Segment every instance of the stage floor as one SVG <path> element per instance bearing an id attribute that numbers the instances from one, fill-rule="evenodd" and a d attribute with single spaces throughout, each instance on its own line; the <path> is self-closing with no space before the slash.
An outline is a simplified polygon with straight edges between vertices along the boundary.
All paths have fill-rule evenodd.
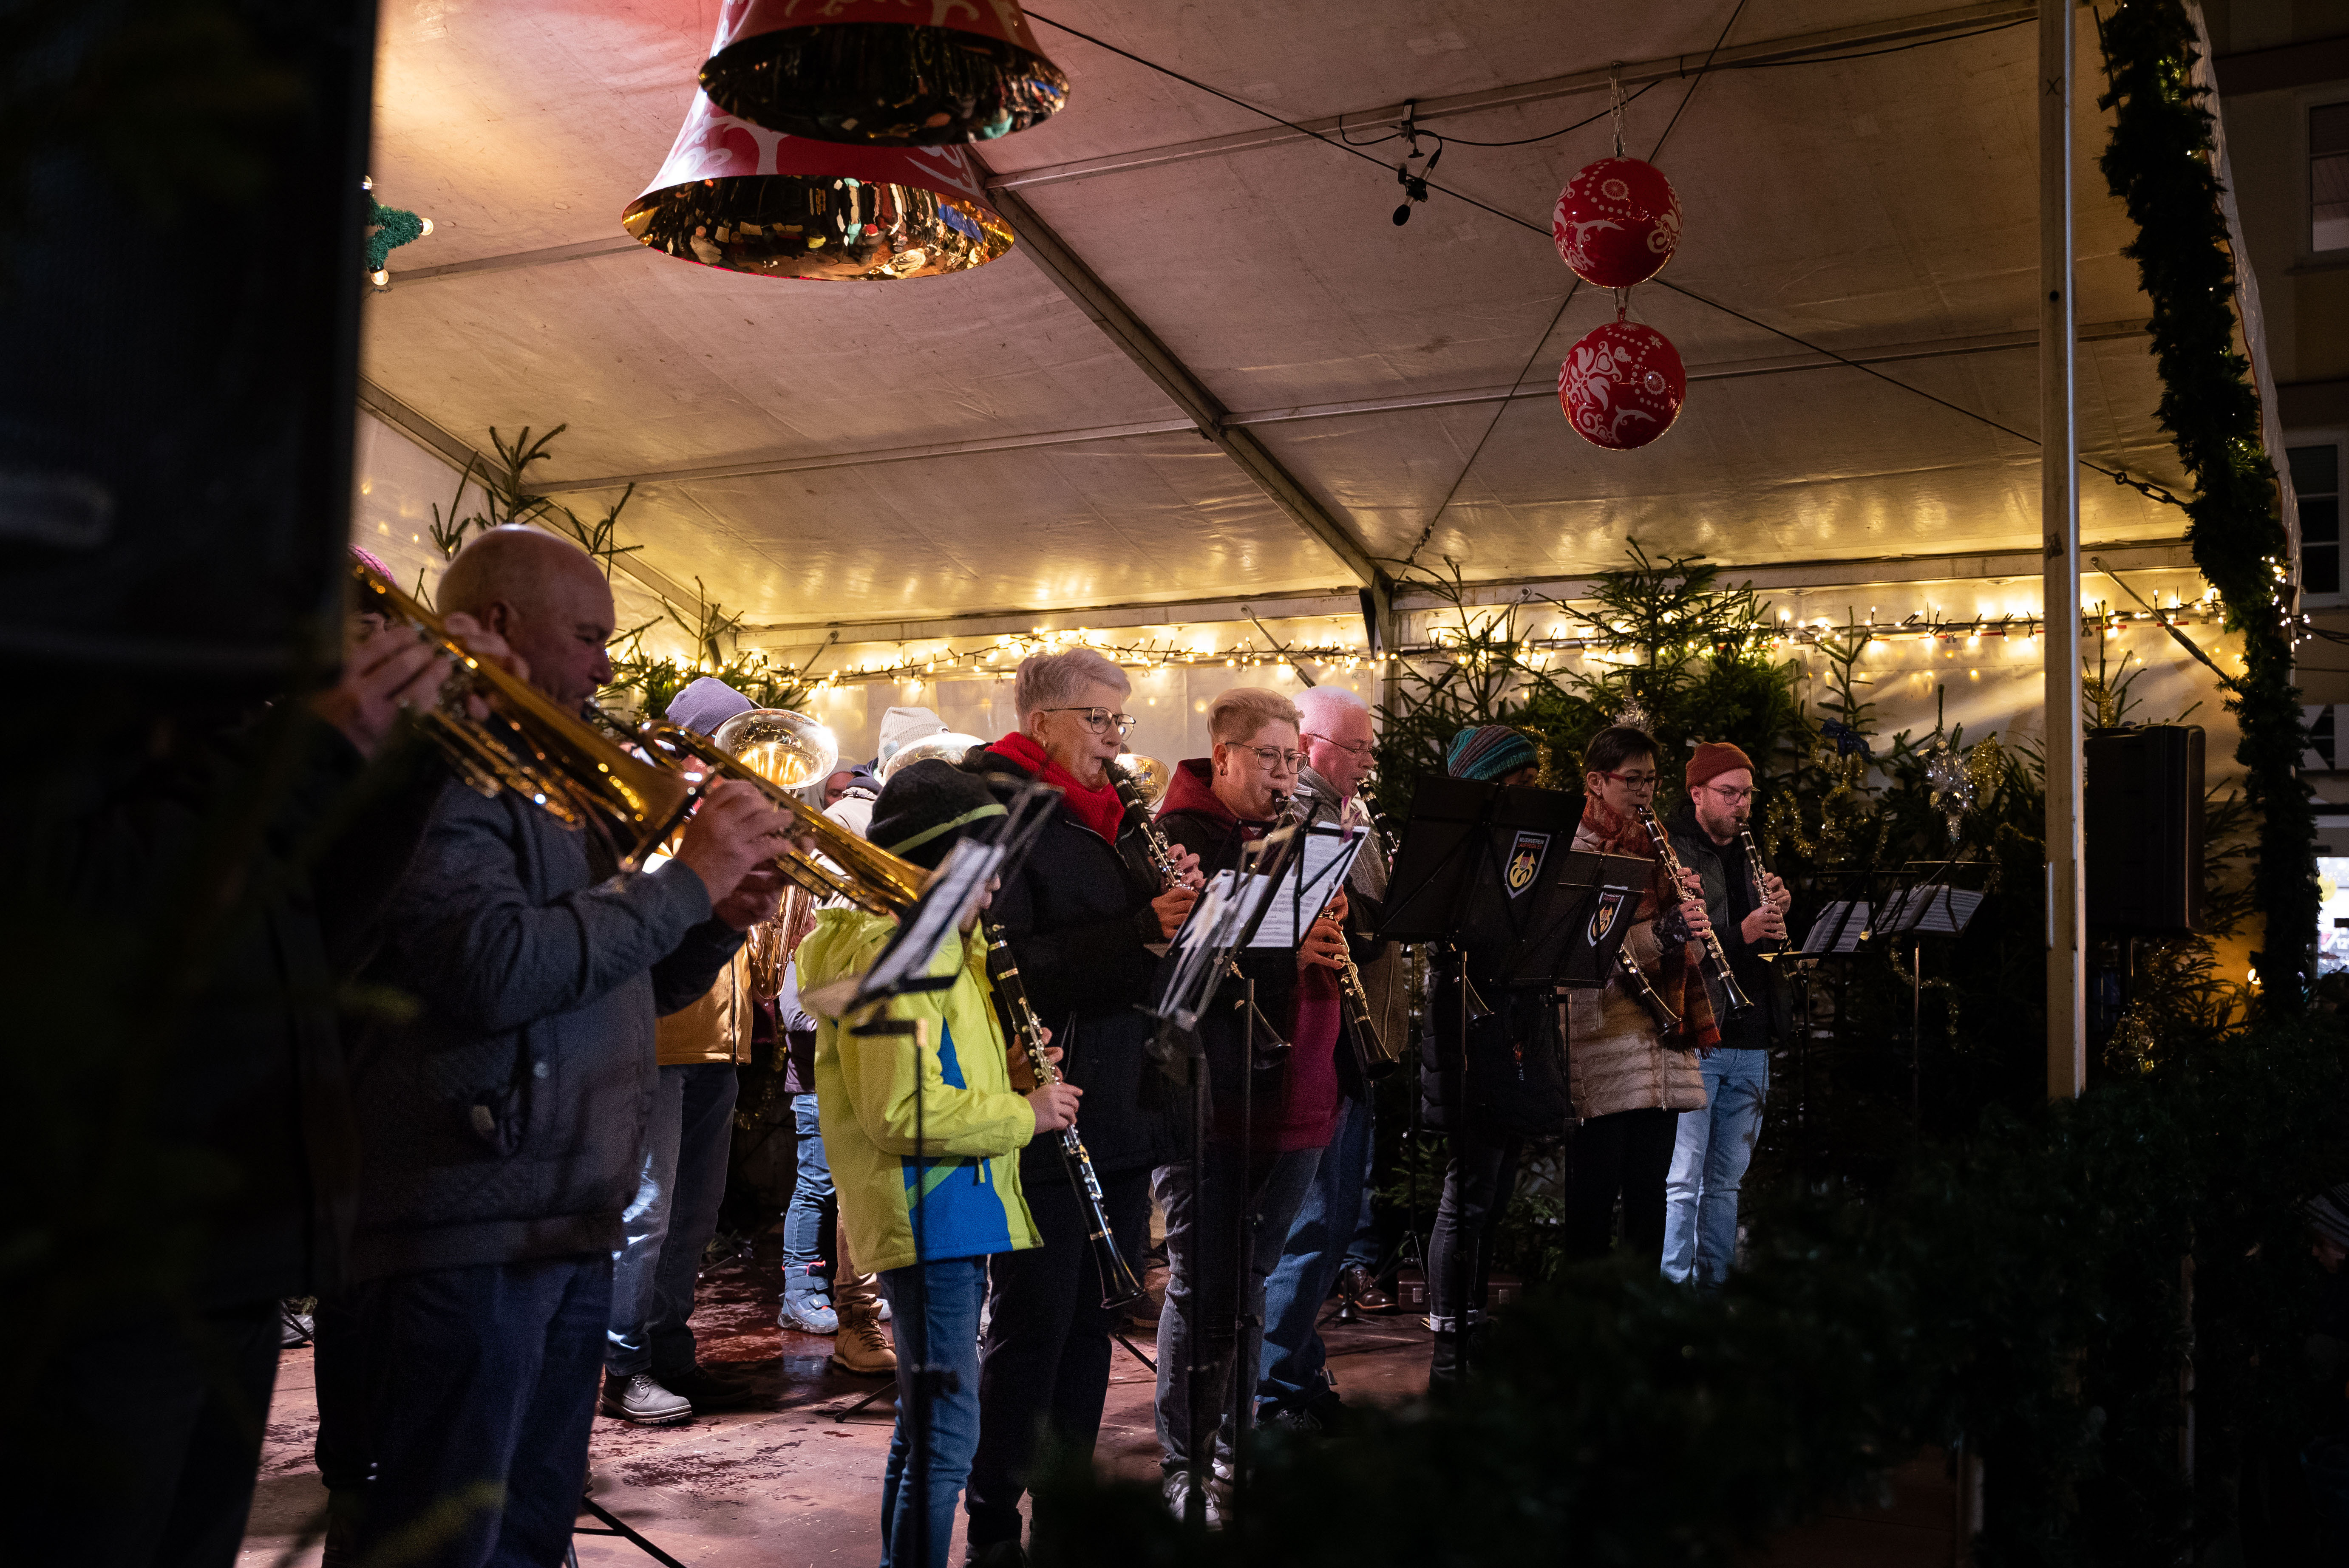
<path id="1" fill-rule="evenodd" d="M 704 1359 L 747 1372 L 764 1394 L 755 1408 L 708 1415 L 674 1428 L 639 1428 L 598 1416 L 590 1449 L 593 1498 L 676 1559 L 698 1568 L 835 1568 L 875 1560 L 880 1480 L 895 1410 L 887 1393 L 854 1415 L 844 1412 L 876 1384 L 829 1367 L 830 1339 L 781 1331 L 776 1325 L 776 1271 L 738 1261 L 704 1274 L 695 1324 Z M 1896 1472 L 1889 1509 L 1841 1511 L 1781 1537 L 1753 1561 L 1775 1568 L 1937 1568 L 1951 1562 L 1951 1494 L 1937 1454 Z M 310 1350 L 282 1357 L 259 1484 L 239 1568 L 314 1568 L 320 1555 L 311 1535 L 326 1498 L 310 1455 L 317 1424 Z M 1399 1315 L 1324 1330 L 1340 1390 L 1350 1401 L 1399 1401 L 1424 1389 L 1430 1336 L 1418 1319 Z M 1138 1360 L 1119 1350 L 1098 1452 L 1102 1464 L 1121 1477 L 1154 1478 L 1159 1458 L 1151 1419 L 1154 1379 Z M 627 1541 L 583 1535 L 577 1552 L 585 1568 L 641 1568 L 654 1561 Z M 1153 1352 L 1149 1328 L 1130 1336 L 1145 1355 Z M 961 1561 L 959 1521 L 953 1562 Z"/>

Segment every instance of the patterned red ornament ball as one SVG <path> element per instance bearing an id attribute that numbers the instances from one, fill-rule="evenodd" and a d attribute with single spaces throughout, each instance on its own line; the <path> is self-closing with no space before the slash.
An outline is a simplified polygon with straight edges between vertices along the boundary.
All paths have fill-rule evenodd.
<path id="1" fill-rule="evenodd" d="M 1662 335 L 1645 325 L 1619 320 L 1599 326 L 1573 346 L 1560 369 L 1558 397 L 1575 432 L 1595 445 L 1612 450 L 1632 450 L 1654 441 L 1672 425 L 1685 400 L 1686 368 L 1675 348 Z"/>
<path id="2" fill-rule="evenodd" d="M 1654 276 L 1671 258 L 1681 236 L 1682 211 L 1676 193 L 1662 172 L 1643 160 L 1620 157 L 1601 160 L 1581 170 L 1563 190 L 1554 213 L 1553 236 L 1562 258 L 1576 274 L 1597 287 L 1631 287 Z"/>

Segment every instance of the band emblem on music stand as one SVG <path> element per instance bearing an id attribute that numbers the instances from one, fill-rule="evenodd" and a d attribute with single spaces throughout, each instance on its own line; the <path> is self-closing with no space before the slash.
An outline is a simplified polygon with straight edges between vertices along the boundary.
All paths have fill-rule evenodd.
<path id="1" fill-rule="evenodd" d="M 1600 944 L 1612 931 L 1616 921 L 1627 902 L 1627 895 L 1624 892 L 1609 890 L 1602 892 L 1594 908 L 1588 923 L 1587 940 L 1593 947 Z"/>
<path id="2" fill-rule="evenodd" d="M 1533 887 L 1552 837 L 1547 832 L 1521 830 L 1516 835 L 1507 861 L 1505 881 L 1509 898 L 1516 899 Z"/>

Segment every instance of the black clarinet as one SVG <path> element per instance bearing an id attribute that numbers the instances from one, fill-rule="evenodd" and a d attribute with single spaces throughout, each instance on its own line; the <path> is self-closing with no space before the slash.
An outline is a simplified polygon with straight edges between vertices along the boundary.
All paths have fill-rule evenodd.
<path id="1" fill-rule="evenodd" d="M 1102 1307 L 1114 1311 L 1143 1296 L 1145 1289 L 1120 1252 L 1106 1212 L 1102 1184 L 1077 1129 L 1073 1123 L 1058 1133 L 1064 1166 L 1085 1207 L 1091 1243 L 1103 1284 Z M 988 968 L 995 996 L 1011 1035 L 1024 1052 L 1039 1086 L 1061 1082 L 1061 1075 L 1048 1055 L 1044 1028 L 1032 1007 L 1008 940 L 999 925 L 982 916 L 982 927 L 988 944 Z"/>
<path id="2" fill-rule="evenodd" d="M 1768 902 L 1763 892 L 1761 879 L 1764 869 L 1754 840 L 1749 828 L 1741 824 L 1739 830 L 1757 900 L 1764 903 Z M 1767 950 L 1756 949 L 1755 955 L 1764 962 L 1775 962 L 1787 955 L 1789 949 L 1789 938 L 1781 934 Z"/>
<path id="3" fill-rule="evenodd" d="M 1402 1066 L 1402 1052 L 1389 1051 L 1348 939 L 1339 976 L 1344 1016 L 1355 1051 L 1358 1068 L 1366 1080 L 1378 1078 Z M 1301 784 L 1291 800 L 1319 801 L 1322 797 Z M 1303 819 L 1310 820 L 1309 805 Z"/>
<path id="4" fill-rule="evenodd" d="M 1735 1017 L 1754 1009 L 1754 1005 L 1739 985 L 1717 933 L 1708 927 L 1703 942 L 1705 965 L 1725 998 L 1727 1017 Z M 1672 892 L 1681 899 L 1690 896 L 1685 891 L 1684 870 L 1664 828 L 1647 806 L 1633 806 L 1634 812 L 1650 837 L 1659 863 L 1663 869 Z"/>

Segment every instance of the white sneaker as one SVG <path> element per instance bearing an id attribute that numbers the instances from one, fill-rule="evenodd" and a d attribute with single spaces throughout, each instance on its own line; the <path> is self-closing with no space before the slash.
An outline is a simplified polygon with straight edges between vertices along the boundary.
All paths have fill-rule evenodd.
<path id="1" fill-rule="evenodd" d="M 1166 1474 L 1162 1483 L 1163 1495 L 1170 1511 L 1178 1522 L 1187 1520 L 1192 1475 L 1187 1470 L 1178 1470 Z M 1204 1517 L 1206 1528 L 1220 1530 L 1223 1524 L 1223 1494 L 1221 1485 L 1210 1479 L 1204 1498 Z"/>

